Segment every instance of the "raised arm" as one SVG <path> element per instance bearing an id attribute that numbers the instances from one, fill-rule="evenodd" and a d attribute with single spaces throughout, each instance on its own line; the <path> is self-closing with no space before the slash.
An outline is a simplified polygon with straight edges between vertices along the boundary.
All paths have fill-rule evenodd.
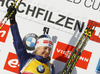
<path id="1" fill-rule="evenodd" d="M 9 15 L 12 11 L 13 9 L 14 11 L 14 12 L 10 18 L 10 23 L 11 31 L 14 43 L 13 41 L 13 43 L 18 57 L 19 62 L 21 63 L 23 61 L 27 61 L 29 58 L 30 56 L 31 55 L 26 52 L 26 49 L 20 36 L 19 30 L 17 24 L 15 17 L 16 13 L 16 9 L 11 7 L 12 6 L 10 6 L 7 11 L 9 11 Z"/>

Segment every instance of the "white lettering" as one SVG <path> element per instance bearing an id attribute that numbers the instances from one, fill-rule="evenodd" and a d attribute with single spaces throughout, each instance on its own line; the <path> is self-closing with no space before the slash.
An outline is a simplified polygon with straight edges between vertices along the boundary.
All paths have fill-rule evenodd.
<path id="1" fill-rule="evenodd" d="M 16 68 L 18 65 L 19 67 L 18 63 L 18 59 L 12 59 L 8 61 L 8 65 L 11 67 Z"/>
<path id="2" fill-rule="evenodd" d="M 2 33 L 1 37 L 5 37 L 4 36 L 6 33 L 6 31 L 0 31 L 0 33 Z"/>
<path id="3" fill-rule="evenodd" d="M 99 27 L 96 27 L 95 31 L 96 29 L 95 35 L 99 37 L 100 39 L 100 28 Z"/>
<path id="4" fill-rule="evenodd" d="M 79 59 L 85 62 L 88 62 L 89 60 L 90 59 L 83 57 L 81 55 Z"/>
<path id="5" fill-rule="evenodd" d="M 62 49 L 58 49 L 57 47 L 57 52 L 60 52 L 61 50 Z"/>
<path id="6" fill-rule="evenodd" d="M 69 51 L 65 51 L 57 48 L 57 52 L 62 54 L 67 56 L 65 57 L 68 58 L 69 58 L 71 54 L 71 51 L 67 50 Z"/>
<path id="7" fill-rule="evenodd" d="M 66 58 L 69 58 L 71 55 L 71 51 L 67 50 L 69 51 L 65 51 L 57 48 L 57 52 L 62 54 L 66 56 Z M 85 62 L 89 62 L 89 59 L 85 57 L 81 56 L 80 56 L 79 60 L 81 60 Z"/>
<path id="8" fill-rule="evenodd" d="M 71 51 L 67 51 L 66 59 L 67 58 L 69 58 L 71 54 Z"/>

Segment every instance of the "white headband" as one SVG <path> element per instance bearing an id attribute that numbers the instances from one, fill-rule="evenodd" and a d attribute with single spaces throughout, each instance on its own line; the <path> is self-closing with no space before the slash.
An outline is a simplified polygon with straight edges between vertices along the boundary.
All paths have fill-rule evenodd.
<path id="1" fill-rule="evenodd" d="M 41 38 L 37 40 L 35 47 L 35 49 L 41 46 L 46 46 L 51 48 L 52 50 L 53 44 L 53 43 L 51 39 L 47 38 Z"/>

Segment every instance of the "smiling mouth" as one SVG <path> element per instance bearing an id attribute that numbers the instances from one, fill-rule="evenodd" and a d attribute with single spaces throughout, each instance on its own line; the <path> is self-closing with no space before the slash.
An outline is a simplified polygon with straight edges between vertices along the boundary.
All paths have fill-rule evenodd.
<path id="1" fill-rule="evenodd" d="M 49 55 L 45 54 L 43 55 L 47 56 Z"/>
<path id="2" fill-rule="evenodd" d="M 49 56 L 47 55 L 49 54 L 44 54 L 45 57 Z"/>

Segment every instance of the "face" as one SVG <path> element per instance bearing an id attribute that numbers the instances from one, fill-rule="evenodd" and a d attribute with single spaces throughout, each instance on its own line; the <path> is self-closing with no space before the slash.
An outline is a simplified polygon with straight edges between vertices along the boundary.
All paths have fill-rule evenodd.
<path id="1" fill-rule="evenodd" d="M 47 58 L 50 54 L 51 50 L 51 48 L 46 46 L 41 46 L 36 49 L 36 54 L 43 57 L 43 58 Z"/>

